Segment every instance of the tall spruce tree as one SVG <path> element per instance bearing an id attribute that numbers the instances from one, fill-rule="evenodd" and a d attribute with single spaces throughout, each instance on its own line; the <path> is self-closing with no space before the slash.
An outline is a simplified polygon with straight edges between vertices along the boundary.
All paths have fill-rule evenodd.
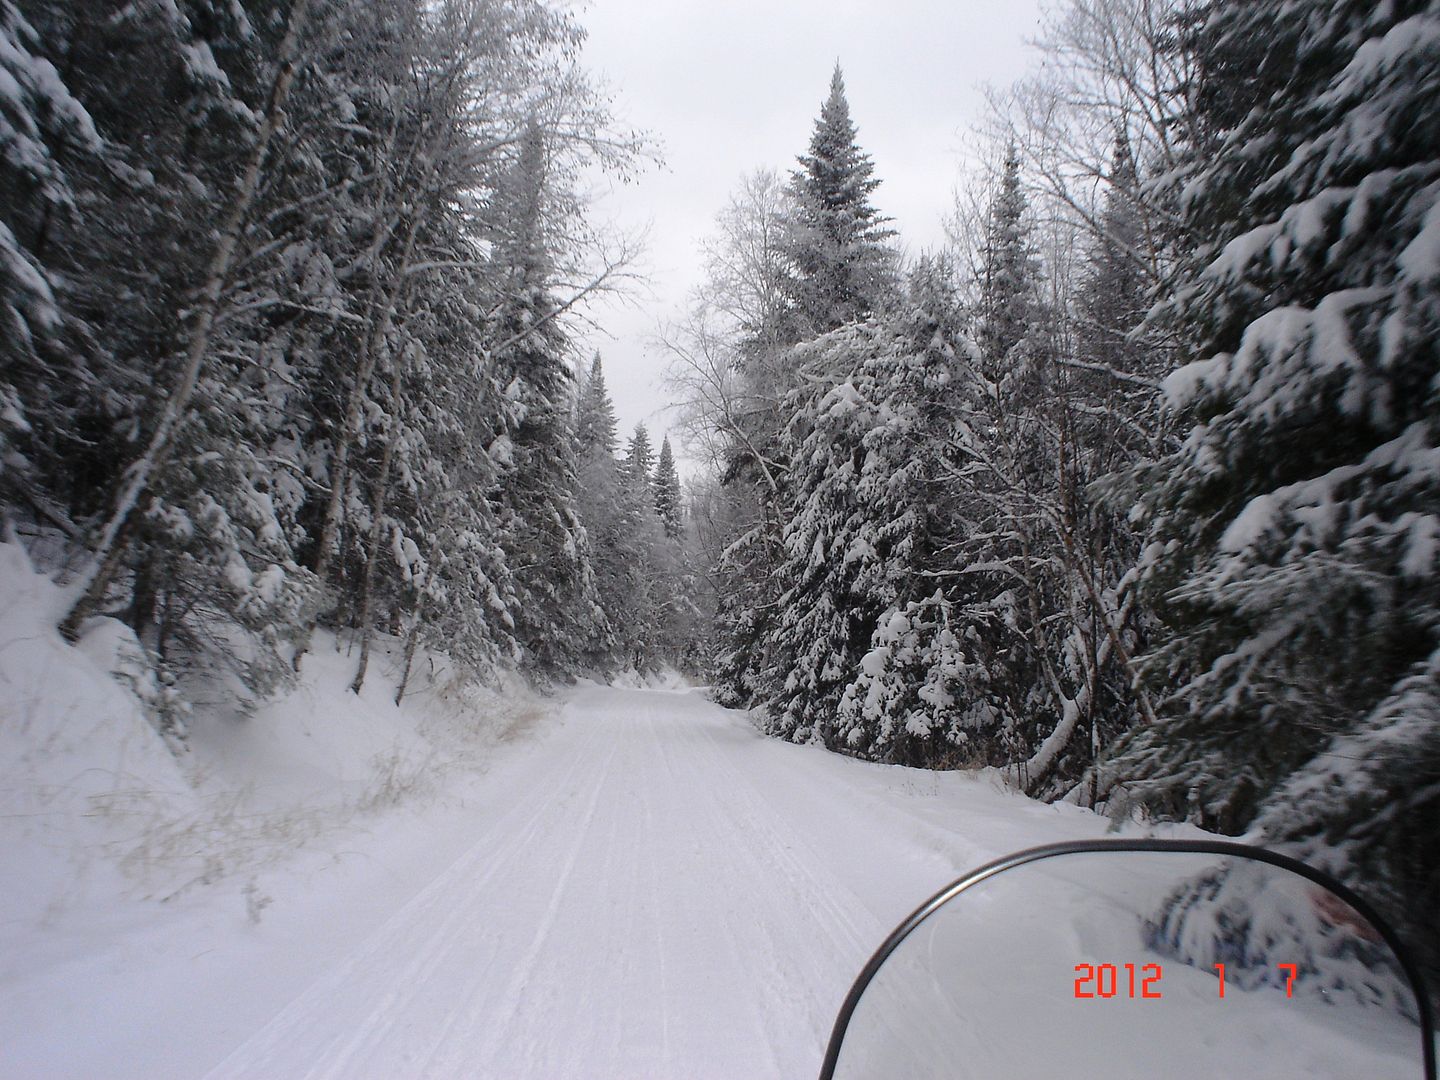
<path id="1" fill-rule="evenodd" d="M 991 200 L 979 271 L 976 340 L 987 376 L 1003 391 L 1017 390 L 1031 379 L 1037 359 L 1038 339 L 1041 333 L 1039 301 L 1040 269 L 1027 218 L 1027 202 L 1021 182 L 1019 156 L 1013 144 L 1006 152 L 999 187 Z"/>
<path id="2" fill-rule="evenodd" d="M 637 492 L 643 492 L 647 503 L 653 508 L 654 474 L 654 452 L 648 431 L 644 423 L 638 423 L 627 446 L 627 450 L 621 466 L 622 475 L 627 485 Z"/>
<path id="3" fill-rule="evenodd" d="M 842 328 L 795 350 L 806 359 L 807 388 L 796 392 L 786 446 L 792 458 L 793 513 L 784 531 L 785 553 L 775 575 L 783 585 L 778 616 L 767 638 L 764 695 L 773 732 L 795 740 L 813 740 L 894 762 L 918 764 L 958 751 L 976 717 L 971 694 L 956 693 L 964 667 L 958 641 L 948 628 L 948 605 L 936 583 L 952 528 L 943 487 L 952 467 L 946 438 L 957 422 L 955 383 L 973 348 L 960 332 L 958 304 L 928 263 L 917 272 L 905 311 Z M 914 631 L 909 645 L 898 639 Z"/>
<path id="4" fill-rule="evenodd" d="M 605 611 L 608 635 L 595 641 L 591 661 L 599 670 L 611 670 L 624 664 L 634 650 L 627 638 L 637 616 L 636 597 L 642 580 L 641 561 L 631 498 L 622 479 L 616 457 L 616 414 L 605 384 L 601 359 L 596 353 L 576 403 L 577 507 L 589 540 L 599 605 Z"/>
<path id="5" fill-rule="evenodd" d="M 1168 378 L 1165 394 L 1189 430 L 1179 450 L 1141 476 L 1159 558 L 1149 580 L 1169 638 L 1154 664 L 1155 683 L 1174 687 L 1160 724 L 1141 730 L 1115 765 L 1133 801 L 1228 832 L 1258 825 L 1266 837 L 1327 865 L 1401 919 L 1440 961 L 1432 913 L 1440 901 L 1440 617 L 1440 432 L 1440 186 L 1440 15 L 1433 4 L 1264 0 L 1246 5 L 1209 3 L 1197 19 L 1196 127 L 1211 134 L 1217 150 L 1195 156 L 1183 181 L 1188 224 L 1202 241 L 1168 313 L 1192 361 Z"/>
<path id="6" fill-rule="evenodd" d="M 781 533 L 791 508 L 786 505 L 789 461 L 786 455 L 787 397 L 798 389 L 798 366 L 806 361 L 790 352 L 792 347 L 886 309 L 897 293 L 896 255 L 887 243 L 894 234 L 870 199 L 879 184 L 872 161 L 859 147 L 838 63 L 806 154 L 800 156 L 788 186 L 789 205 L 782 218 L 775 260 L 751 260 L 757 273 L 778 272 L 778 281 L 761 283 L 759 294 L 778 297 L 781 303 L 767 314 L 773 324 L 748 330 L 738 366 L 746 407 L 727 446 L 725 481 L 750 485 L 756 516 L 749 529 L 726 548 L 716 572 L 727 582 L 720 595 L 716 684 L 724 704 L 747 704 L 761 683 L 765 646 L 777 608 L 776 560 L 781 556 Z"/>
<path id="7" fill-rule="evenodd" d="M 493 360 L 500 367 L 516 416 L 508 435 L 510 464 L 499 485 L 502 539 L 517 584 L 516 637 L 531 668 L 548 677 L 576 671 L 596 636 L 603 635 L 604 615 L 597 603 L 584 530 L 575 509 L 575 447 L 571 421 L 572 381 L 552 286 L 551 237 L 546 234 L 546 148 L 543 130 L 533 122 L 522 137 L 516 164 L 496 194 L 494 218 L 500 313 L 492 320 Z"/>
<path id="8" fill-rule="evenodd" d="M 1076 297 L 1076 334 L 1082 359 L 1124 374 L 1138 374 L 1154 354 L 1134 334 L 1149 309 L 1149 285 L 1139 257 L 1144 235 L 1138 200 L 1139 176 L 1128 139 L 1122 130 L 1116 135 L 1099 227 Z"/>
<path id="9" fill-rule="evenodd" d="M 656 463 L 653 481 L 655 508 L 666 534 L 671 540 L 680 538 L 682 526 L 681 514 L 682 506 L 682 497 L 679 478 L 668 434 L 663 440 Z"/>
<path id="10" fill-rule="evenodd" d="M 846 95 L 842 72 L 837 63 L 807 153 L 798 158 L 800 168 L 791 174 L 790 191 L 793 202 L 782 247 L 789 269 L 781 284 L 789 302 L 792 340 L 803 340 L 865 317 L 881 309 L 896 291 L 895 255 L 887 243 L 895 234 L 869 199 L 881 182 L 873 176 L 874 163 L 859 147 Z"/>
<path id="11" fill-rule="evenodd" d="M 617 422 L 613 403 L 609 396 L 603 372 L 601 356 L 596 352 L 580 391 L 576 407 L 575 436 L 577 454 L 583 459 L 590 454 L 601 452 L 613 458 L 617 448 Z"/>

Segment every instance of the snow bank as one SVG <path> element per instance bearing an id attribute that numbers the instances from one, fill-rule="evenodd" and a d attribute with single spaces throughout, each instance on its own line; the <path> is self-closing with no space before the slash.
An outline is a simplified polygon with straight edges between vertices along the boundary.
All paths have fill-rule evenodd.
<path id="1" fill-rule="evenodd" d="M 297 688 L 249 713 L 217 692 L 187 715 L 160 714 L 167 699 L 131 630 L 113 619 L 92 619 L 73 648 L 53 629 L 66 600 L 61 589 L 33 568 L 21 545 L 0 543 L 0 881 L 0 981 L 34 957 L 38 929 L 65 931 L 119 917 L 224 881 L 240 883 L 318 839 L 345 830 L 380 809 L 441 792 L 449 775 L 482 767 L 489 749 L 544 713 L 547 707 L 517 680 L 495 691 L 478 686 L 439 655 L 417 653 L 411 691 L 397 708 L 391 671 L 399 665 L 394 641 L 379 639 L 371 677 L 359 698 L 347 690 L 356 662 L 328 635 L 318 634 Z"/>
<path id="2" fill-rule="evenodd" d="M 112 621 L 95 626 L 80 649 L 67 646 L 52 627 L 65 599 L 57 587 L 33 570 L 18 544 L 0 544 L 0 881 L 0 956 L 15 957 L 10 941 L 43 919 L 54 918 L 63 906 L 116 891 L 138 839 L 157 822 L 182 819 L 196 810 L 196 794 L 176 759 L 147 718 L 136 695 L 125 690 L 110 673 L 125 664 L 127 640 Z"/>

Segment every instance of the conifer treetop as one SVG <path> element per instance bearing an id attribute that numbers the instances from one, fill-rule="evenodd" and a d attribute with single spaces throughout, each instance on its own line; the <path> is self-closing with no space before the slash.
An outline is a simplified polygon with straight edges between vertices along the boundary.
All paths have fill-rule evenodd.
<path id="1" fill-rule="evenodd" d="M 582 455 L 601 449 L 613 457 L 618 445 L 617 421 L 613 403 L 609 396 L 603 373 L 601 356 L 597 350 L 581 388 L 576 409 L 576 431 L 575 435 L 577 452 Z"/>
<path id="2" fill-rule="evenodd" d="M 667 536 L 677 539 L 681 530 L 681 489 L 672 449 L 667 435 L 663 438 L 654 472 L 654 492 L 655 506 Z"/>
<path id="3" fill-rule="evenodd" d="M 841 68 L 838 61 L 832 73 L 829 93 L 821 108 L 811 139 L 808 153 L 796 158 L 801 168 L 792 174 L 792 182 L 815 210 L 848 211 L 846 215 L 827 222 L 836 240 L 852 238 L 879 241 L 894 235 L 894 231 L 881 228 L 888 220 L 867 199 L 882 182 L 874 177 L 874 161 L 857 144 L 858 130 L 852 119 Z M 846 224 L 851 225 L 850 236 L 841 235 L 840 229 Z"/>
<path id="4" fill-rule="evenodd" d="M 837 63 L 806 154 L 797 157 L 799 168 L 791 173 L 790 189 L 795 205 L 785 247 L 791 274 L 784 287 L 799 322 L 799 336 L 824 332 L 874 312 L 894 288 L 893 255 L 885 243 L 895 234 L 869 199 L 881 182 L 874 177 L 874 163 L 856 142 L 857 129 L 851 117 L 841 69 Z"/>
<path id="5" fill-rule="evenodd" d="M 1026 216 L 1027 202 L 1021 183 L 1018 151 L 1013 144 L 1007 148 L 999 187 L 990 205 L 981 267 L 978 342 L 987 361 L 993 365 L 1005 362 L 1011 351 L 1033 331 L 1035 320 L 1035 291 L 1040 271 Z"/>
<path id="6" fill-rule="evenodd" d="M 538 122 L 531 120 L 520 139 L 517 157 L 497 189 L 493 200 L 497 246 L 501 261 L 524 286 L 544 286 L 551 270 L 546 237 L 542 234 L 548 166 L 545 135 Z"/>
<path id="7" fill-rule="evenodd" d="M 627 447 L 626 459 L 623 464 L 623 472 L 627 480 L 636 486 L 651 487 L 654 462 L 654 453 L 646 425 L 642 422 L 637 424 Z"/>

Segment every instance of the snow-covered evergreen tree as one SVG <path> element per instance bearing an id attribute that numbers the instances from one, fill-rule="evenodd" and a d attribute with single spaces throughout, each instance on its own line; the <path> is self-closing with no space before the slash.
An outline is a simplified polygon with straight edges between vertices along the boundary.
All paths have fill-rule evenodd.
<path id="1" fill-rule="evenodd" d="M 596 385 L 597 362 L 578 401 L 577 428 L 599 439 L 581 459 L 578 507 L 589 538 L 599 599 L 610 633 L 594 652 L 595 665 L 604 670 L 627 669 L 650 674 L 666 664 L 697 670 L 694 583 L 679 517 L 679 483 L 667 437 L 658 462 L 646 469 L 652 455 L 644 424 L 637 426 L 624 461 L 618 463 L 603 444 L 606 417 L 613 425 L 613 407 L 601 384 Z M 662 510 L 667 490 L 674 494 L 675 519 L 668 524 Z"/>
<path id="2" fill-rule="evenodd" d="M 985 643 L 988 691 L 1000 720 L 996 738 L 971 750 L 996 764 L 1021 765 L 1056 723 L 1061 706 L 1046 668 L 1050 653 L 1057 650 L 1057 582 L 1062 546 L 1054 532 L 1061 429 L 1050 415 L 1058 391 L 1051 362 L 1049 313 L 1041 302 L 1043 269 L 1032 236 L 1030 210 L 1022 185 L 1018 155 L 1010 146 L 989 204 L 972 313 L 975 356 L 962 370 L 954 392 L 961 422 L 953 428 L 954 485 L 950 494 L 959 526 L 951 549 L 960 578 L 966 637 Z"/>
<path id="3" fill-rule="evenodd" d="M 870 199 L 880 181 L 873 176 L 874 164 L 856 142 L 857 130 L 850 116 L 842 72 L 837 64 L 807 152 L 789 181 L 792 201 L 782 248 L 790 268 L 781 284 L 790 303 L 789 320 L 798 339 L 814 336 L 869 315 L 883 307 L 895 290 L 895 256 L 886 243 L 894 234 Z"/>
<path id="4" fill-rule="evenodd" d="M 992 199 L 981 258 L 977 303 L 975 337 L 987 375 L 1004 394 L 1018 395 L 1033 390 L 1044 328 L 1039 302 L 1040 270 L 1038 255 L 1030 235 L 1026 198 L 1021 186 L 1019 157 L 1012 145 L 1005 156 L 1000 183 Z"/>
<path id="5" fill-rule="evenodd" d="M 397 454 L 386 567 L 394 621 L 406 630 L 405 677 L 416 647 L 422 643 L 443 652 L 482 677 L 521 660 L 515 637 L 517 599 L 513 574 L 500 540 L 500 530 L 492 500 L 500 475 L 491 446 L 509 446 L 495 417 L 502 414 L 503 390 L 490 369 L 475 370 L 472 350 L 480 348 L 478 311 L 461 290 L 441 294 L 408 326 L 421 348 L 412 351 L 402 405 L 407 436 Z"/>
<path id="6" fill-rule="evenodd" d="M 727 486 L 737 490 L 726 506 L 733 514 L 724 521 L 727 530 L 713 565 L 717 580 L 715 650 L 712 664 L 717 702 L 728 707 L 744 708 L 753 704 L 761 690 L 765 638 L 776 611 L 774 564 L 779 555 L 777 509 L 771 504 L 769 495 L 748 484 L 742 488 L 732 478 Z"/>
<path id="7" fill-rule="evenodd" d="M 638 423 L 627 445 L 625 456 L 621 464 L 622 475 L 626 484 L 638 492 L 642 492 L 647 501 L 653 505 L 654 493 L 654 453 L 648 431 L 643 423 Z"/>
<path id="8" fill-rule="evenodd" d="M 55 221 L 80 216 L 67 159 L 101 156 L 104 147 L 90 115 L 45 56 L 41 33 L 10 0 L 0 4 L 0 195 L 0 503 L 26 503 L 30 511 L 72 530 L 64 506 L 54 498 L 56 444 L 73 422 L 74 406 L 60 389 L 69 365 L 54 353 L 62 348 L 68 304 L 56 296 L 55 256 L 65 247 L 54 243 Z"/>
<path id="9" fill-rule="evenodd" d="M 773 731 L 796 740 L 814 739 L 885 760 L 915 764 L 972 758 L 971 737 L 996 719 L 975 676 L 975 650 L 967 651 L 964 619 L 944 593 L 955 523 L 947 491 L 955 464 L 948 435 L 959 421 L 957 383 L 975 362 L 974 348 L 960 331 L 958 303 L 938 268 L 926 264 L 913 277 L 905 310 L 838 330 L 798 349 L 811 392 L 796 395 L 796 414 L 788 433 L 796 505 L 785 531 L 785 556 L 776 573 L 785 588 L 766 650 L 769 662 L 763 693 Z"/>
<path id="10" fill-rule="evenodd" d="M 615 633 L 618 640 L 617 658 L 622 666 L 644 674 L 656 670 L 663 662 L 667 641 L 667 612 L 675 589 L 679 583 L 674 544 L 666 537 L 647 486 L 626 480 L 622 482 L 619 500 L 622 529 L 619 554 L 624 563 L 628 588 L 624 595 L 616 599 L 621 621 Z"/>
<path id="11" fill-rule="evenodd" d="M 766 641 L 773 631 L 780 585 L 775 562 L 782 557 L 781 531 L 789 514 L 787 436 L 791 395 L 799 388 L 799 359 L 791 347 L 887 308 L 897 294 L 896 255 L 889 245 L 893 233 L 870 199 L 879 184 L 872 161 L 859 146 L 838 64 L 806 152 L 790 178 L 785 205 L 777 210 L 769 198 L 755 203 L 758 219 L 737 233 L 733 219 L 723 224 L 730 236 L 743 242 L 733 261 L 747 275 L 744 293 L 758 308 L 739 321 L 744 326 L 736 366 L 742 404 L 729 418 L 723 473 L 724 481 L 753 488 L 741 501 L 754 507 L 751 521 L 723 550 L 717 572 L 725 582 L 719 593 L 720 648 L 714 672 L 722 701 L 746 704 L 764 679 Z M 766 239 L 772 221 L 781 224 L 773 245 Z"/>
<path id="12" fill-rule="evenodd" d="M 576 506 L 588 537 L 599 605 L 604 611 L 609 632 L 605 639 L 596 641 L 590 662 L 603 671 L 623 666 L 634 651 L 626 639 L 637 617 L 636 600 L 641 574 L 633 499 L 623 483 L 615 452 L 617 444 L 615 410 L 605 385 L 601 359 L 596 353 L 577 398 L 575 417 L 577 460 Z"/>
<path id="13" fill-rule="evenodd" d="M 1143 250 L 1143 223 L 1137 194 L 1139 179 L 1127 137 L 1121 131 L 1116 137 L 1098 231 L 1077 291 L 1076 333 L 1081 360 L 1099 365 L 1123 376 L 1143 373 L 1152 366 L 1155 353 L 1136 333 L 1150 307 L 1150 283 L 1139 253 Z M 1107 382 L 1092 380 L 1097 388 L 1126 389 L 1124 381 L 1112 379 Z"/>
<path id="14" fill-rule="evenodd" d="M 617 422 L 613 403 L 609 396 L 603 373 L 601 355 L 596 352 L 577 399 L 575 427 L 576 451 L 581 460 L 594 453 L 604 453 L 613 459 L 618 446 Z"/>
<path id="15" fill-rule="evenodd" d="M 682 496 L 679 477 L 675 464 L 673 453 L 668 435 L 663 438 L 661 447 L 655 466 L 653 481 L 655 508 L 663 526 L 666 536 L 673 540 L 680 538 L 682 527 Z"/>
<path id="16" fill-rule="evenodd" d="M 312 582 L 295 562 L 276 502 L 256 398 L 257 379 L 244 320 L 232 318 L 252 299 L 236 282 L 237 265 L 261 274 L 275 264 L 251 254 L 275 238 L 254 227 L 249 210 L 264 197 L 265 166 L 304 42 L 305 3 L 262 34 L 239 6 L 198 2 L 101 14 L 94 5 L 36 6 L 48 48 L 62 50 L 66 78 L 105 142 L 105 162 L 75 172 L 84 187 L 83 216 L 51 215 L 48 231 L 65 264 L 68 362 L 60 394 L 71 410 L 47 435 L 67 466 L 48 477 L 75 517 L 90 525 L 95 554 L 81 574 L 63 628 L 72 635 L 95 610 L 123 611 L 150 650 L 167 663 L 201 667 L 221 656 L 220 671 L 239 670 L 252 689 L 265 690 L 285 671 L 278 649 L 315 596 Z M 242 645 L 228 631 L 237 627 L 253 631 Z"/>
<path id="17" fill-rule="evenodd" d="M 99 156 L 103 145 L 90 115 L 45 56 L 40 33 L 11 0 L 0 3 L 0 72 L 5 76 L 0 96 L 0 329 L 7 376 L 5 422 L 19 432 L 26 429 L 17 389 L 11 382 L 23 369 L 21 363 L 37 363 L 37 341 L 54 334 L 61 317 L 47 254 L 54 218 L 77 213 L 75 194 L 64 159 L 78 155 Z"/>
<path id="18" fill-rule="evenodd" d="M 1180 448 L 1141 476 L 1158 552 L 1149 580 L 1169 638 L 1152 662 L 1154 682 L 1173 690 L 1160 724 L 1141 730 L 1114 766 L 1132 800 L 1230 832 L 1258 822 L 1268 840 L 1296 847 L 1380 900 L 1439 955 L 1433 925 L 1420 916 L 1440 902 L 1434 852 L 1440 833 L 1440 711 L 1435 690 L 1440 673 L 1440 434 L 1435 375 L 1440 357 L 1440 112 L 1429 106 L 1440 93 L 1440 15 L 1433 4 L 1263 0 L 1249 5 L 1207 4 L 1197 18 L 1196 127 L 1212 135 L 1181 178 L 1188 224 L 1202 242 L 1167 313 L 1191 360 L 1165 382 L 1166 398 L 1189 429 Z"/>
<path id="19" fill-rule="evenodd" d="M 550 241 L 545 232 L 546 147 L 543 131 L 533 123 L 524 134 L 513 169 L 496 194 L 493 221 L 499 303 L 489 329 L 493 361 L 499 368 L 517 419 L 508 434 L 509 463 L 502 473 L 498 495 L 502 541 L 517 583 L 516 635 L 529 665 L 545 676 L 576 671 L 592 642 L 604 633 L 604 615 L 597 601 L 586 536 L 575 508 L 575 445 L 571 422 L 572 381 L 551 280 Z"/>

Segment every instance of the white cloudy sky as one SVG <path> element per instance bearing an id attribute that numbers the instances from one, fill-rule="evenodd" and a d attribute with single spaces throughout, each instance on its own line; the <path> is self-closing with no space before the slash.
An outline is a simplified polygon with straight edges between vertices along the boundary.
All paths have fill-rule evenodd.
<path id="1" fill-rule="evenodd" d="M 647 342 L 660 321 L 679 309 L 700 278 L 698 244 L 743 174 L 763 165 L 787 172 L 806 147 L 836 60 L 842 65 L 859 142 L 873 159 L 882 184 L 873 199 L 894 221 L 911 252 L 939 243 L 970 127 L 984 115 L 983 85 L 1004 86 L 1022 74 L 1031 58 L 1024 41 L 1038 30 L 1041 0 L 590 0 L 577 10 L 588 31 L 585 65 L 610 84 L 622 119 L 659 137 L 666 163 L 600 199 L 598 212 L 628 227 L 650 227 L 645 265 L 651 287 L 627 305 L 603 304 L 591 313 L 600 328 L 588 342 L 601 350 L 623 431 L 644 420 L 657 441 L 668 425 L 659 374 L 664 361 Z"/>

